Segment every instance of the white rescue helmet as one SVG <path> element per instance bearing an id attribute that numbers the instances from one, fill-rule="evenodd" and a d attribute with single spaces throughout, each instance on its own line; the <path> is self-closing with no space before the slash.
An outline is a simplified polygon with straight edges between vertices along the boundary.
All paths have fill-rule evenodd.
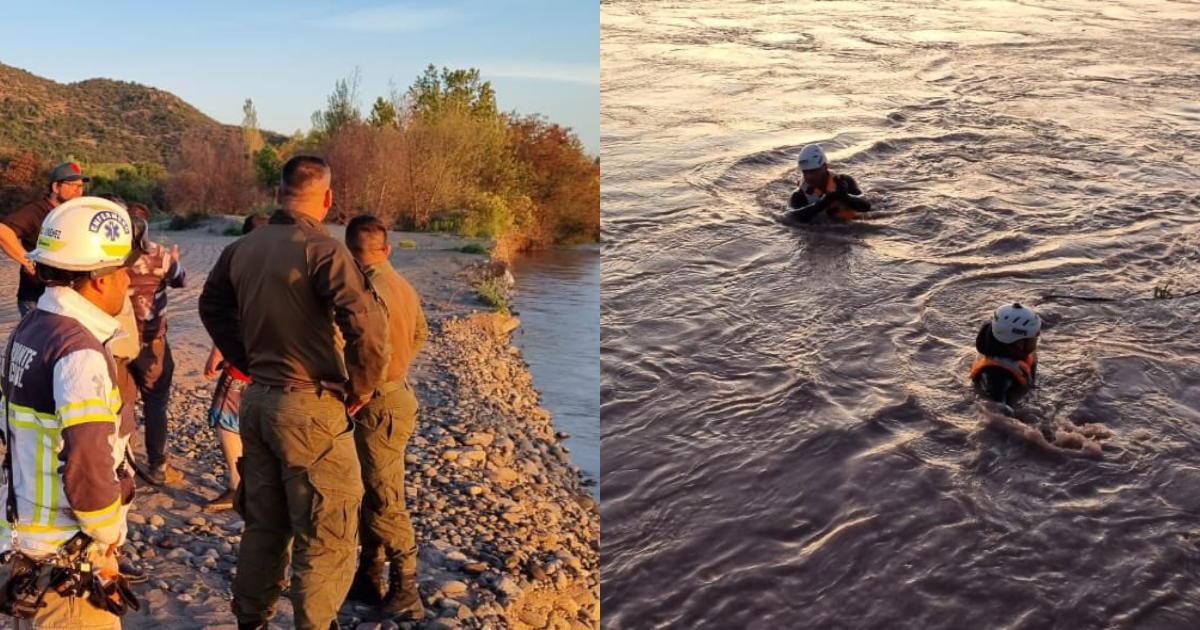
<path id="1" fill-rule="evenodd" d="M 1036 337 L 1040 332 L 1042 323 L 1038 315 L 1030 308 L 1017 303 L 999 307 L 994 313 L 991 325 L 992 335 L 1002 343 L 1012 343 L 1024 339 Z"/>
<path id="2" fill-rule="evenodd" d="M 805 171 L 818 169 L 827 164 L 827 159 L 823 150 L 818 144 L 810 144 L 802 148 L 799 156 L 798 163 L 800 170 Z"/>
<path id="3" fill-rule="evenodd" d="M 80 197 L 68 201 L 53 209 L 43 221 L 36 248 L 27 256 L 38 265 L 67 271 L 90 272 L 117 268 L 131 264 L 141 252 L 133 246 L 144 238 L 144 234 L 135 234 L 134 226 L 126 210 L 114 202 L 96 197 Z"/>

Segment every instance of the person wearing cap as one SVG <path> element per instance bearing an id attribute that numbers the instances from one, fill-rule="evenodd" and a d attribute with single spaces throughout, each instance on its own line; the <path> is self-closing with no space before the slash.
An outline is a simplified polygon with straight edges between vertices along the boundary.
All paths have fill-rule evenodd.
<path id="1" fill-rule="evenodd" d="M 830 169 L 823 149 L 818 144 L 810 144 L 802 148 L 798 161 L 802 176 L 799 187 L 792 193 L 784 219 L 793 223 L 808 223 L 822 214 L 832 218 L 846 220 L 854 219 L 871 209 L 871 204 L 852 177 L 844 174 L 834 175 Z"/>
<path id="2" fill-rule="evenodd" d="M 116 385 L 117 377 L 109 346 L 120 330 L 115 316 L 122 310 L 129 285 L 128 268 L 143 251 L 141 236 L 123 208 L 107 200 L 86 196 L 63 203 L 45 216 L 36 247 L 28 254 L 46 288 L 34 308 L 19 322 L 6 343 L 0 374 L 0 390 L 4 394 L 7 484 L 0 485 L 0 504 L 8 506 L 9 518 L 0 522 L 0 551 L 15 550 L 18 562 L 31 563 L 53 556 L 65 543 L 81 532 L 92 539 L 87 551 L 91 563 L 108 579 L 124 583 L 117 571 L 117 550 L 126 538 L 126 516 L 134 489 L 133 474 L 125 455 L 133 427 L 120 413 L 125 403 Z M 45 593 L 44 605 L 32 619 L 18 619 L 17 628 L 120 628 L 118 617 L 107 608 L 97 608 L 87 598 L 61 597 L 51 589 Z"/>
<path id="3" fill-rule="evenodd" d="M 330 167 L 322 158 L 296 155 L 284 165 L 276 198 L 280 206 L 266 225 L 226 246 L 208 276 L 199 299 L 200 319 L 226 362 L 253 379 L 243 394 L 239 420 L 243 449 L 241 479 L 234 506 L 246 521 L 233 585 L 233 610 L 241 629 L 264 629 L 276 611 L 291 558 L 294 571 L 290 587 L 296 629 L 325 630 L 336 624 L 337 612 L 346 597 L 355 566 L 359 511 L 364 492 L 350 417 L 370 400 L 383 378 L 390 353 L 388 319 L 382 303 L 344 245 L 332 237 L 322 223 L 333 202 Z"/>
<path id="4" fill-rule="evenodd" d="M 1038 315 L 1030 308 L 1017 303 L 996 308 L 990 321 L 984 323 L 977 332 L 976 347 L 979 354 L 971 368 L 969 377 L 979 393 L 993 401 L 1009 405 L 1035 387 L 1037 364 L 1036 350 L 1042 324 Z"/>
<path id="5" fill-rule="evenodd" d="M 404 453 L 416 425 L 418 402 L 407 376 L 410 365 L 428 336 L 429 329 L 416 290 L 389 262 L 391 247 L 387 241 L 387 227 L 375 216 L 363 215 L 352 219 L 346 227 L 345 241 L 355 259 L 386 305 L 393 351 L 383 385 L 379 386 L 377 395 L 355 417 L 355 437 L 366 493 L 362 507 L 361 550 L 359 563 L 348 597 L 378 607 L 381 612 L 396 621 L 421 620 L 424 612 L 417 582 L 417 544 L 406 502 Z M 388 566 L 385 580 L 385 561 Z"/>
<path id="6" fill-rule="evenodd" d="M 44 219 L 54 207 L 83 195 L 84 184 L 90 181 L 76 162 L 65 162 L 52 170 L 47 193 L 44 197 L 30 203 L 0 219 L 0 247 L 6 255 L 21 265 L 17 299 L 19 312 L 22 317 L 35 307 L 46 286 L 36 276 L 33 264 L 26 254 L 34 250 Z"/>
<path id="7" fill-rule="evenodd" d="M 175 365 L 166 335 L 168 327 L 167 312 L 167 289 L 185 287 L 186 272 L 180 262 L 178 244 L 169 249 L 158 243 L 147 239 L 148 250 L 130 269 L 130 292 L 140 340 L 139 354 L 129 365 L 130 372 L 137 385 L 144 409 L 146 465 L 139 469 L 140 476 L 152 485 L 159 486 L 181 480 L 182 474 L 169 465 L 166 450 L 168 426 L 167 412 Z M 130 206 L 131 217 L 148 224 L 149 211 L 145 204 L 135 203 Z"/>

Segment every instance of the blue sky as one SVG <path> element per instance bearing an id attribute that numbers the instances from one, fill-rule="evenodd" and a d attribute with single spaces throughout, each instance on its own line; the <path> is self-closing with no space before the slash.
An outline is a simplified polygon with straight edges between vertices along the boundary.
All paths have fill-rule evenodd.
<path id="1" fill-rule="evenodd" d="M 0 62 L 63 83 L 98 77 L 134 81 L 174 93 L 222 123 L 240 124 L 244 99 L 253 98 L 262 128 L 287 134 L 309 128 L 312 111 L 323 108 L 336 81 L 351 76 L 356 65 L 361 71 L 360 100 L 365 114 L 376 96 L 388 96 L 390 81 L 403 91 L 430 63 L 453 68 L 475 67 L 494 85 L 501 110 L 543 114 L 551 121 L 574 129 L 590 153 L 599 154 L 599 6 L 592 0 L 450 0 L 443 2 L 286 1 L 238 2 L 219 0 L 201 3 L 123 1 L 90 3 L 66 0 L 51 4 L 0 0 Z"/>

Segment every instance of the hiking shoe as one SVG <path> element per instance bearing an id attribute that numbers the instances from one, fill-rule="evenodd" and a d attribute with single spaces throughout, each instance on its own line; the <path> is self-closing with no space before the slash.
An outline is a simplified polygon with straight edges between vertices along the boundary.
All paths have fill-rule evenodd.
<path id="1" fill-rule="evenodd" d="M 381 612 L 394 621 L 418 621 L 424 618 L 425 613 L 418 587 L 417 573 L 402 573 L 398 562 L 392 562 L 389 566 L 389 589 L 380 608 Z"/>
<path id="2" fill-rule="evenodd" d="M 233 501 L 236 493 L 235 490 L 229 489 L 217 497 L 208 501 L 202 509 L 206 512 L 216 512 L 230 510 L 233 506 Z"/>
<path id="3" fill-rule="evenodd" d="M 127 560 L 121 560 L 118 565 L 119 573 L 129 584 L 139 584 L 148 582 L 149 578 L 148 573 L 144 570 L 136 566 Z"/>
<path id="4" fill-rule="evenodd" d="M 363 558 L 353 578 L 351 586 L 347 595 L 347 599 L 354 600 L 370 606 L 379 606 L 383 601 L 386 588 L 384 581 L 384 564 L 382 560 L 368 560 Z"/>
<path id="5" fill-rule="evenodd" d="M 182 473 L 169 465 L 164 463 L 138 471 L 140 476 L 151 485 L 160 486 L 179 482 L 183 477 Z"/>

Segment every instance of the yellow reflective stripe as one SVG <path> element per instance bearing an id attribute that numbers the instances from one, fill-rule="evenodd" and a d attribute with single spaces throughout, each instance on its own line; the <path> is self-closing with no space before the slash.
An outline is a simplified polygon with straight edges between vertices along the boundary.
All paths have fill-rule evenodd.
<path id="1" fill-rule="evenodd" d="M 61 431 L 61 427 L 57 426 L 45 426 L 35 421 L 22 419 L 10 416 L 9 421 L 17 428 L 28 429 L 51 434 L 56 434 Z"/>
<path id="2" fill-rule="evenodd" d="M 34 524 L 39 523 L 41 511 L 46 510 L 46 508 L 43 494 L 45 490 L 44 485 L 44 454 L 45 450 L 43 442 L 44 434 L 39 434 L 37 440 L 36 469 L 35 476 L 35 495 L 39 504 L 35 511 Z M 49 521 L 50 517 L 48 513 L 45 521 Z"/>
<path id="3" fill-rule="evenodd" d="M 39 412 L 32 408 L 14 404 L 10 402 L 9 404 L 9 408 L 17 412 L 30 414 L 42 419 L 56 419 L 56 414 L 47 414 Z"/>
<path id="4" fill-rule="evenodd" d="M 17 537 L 23 542 L 33 541 L 45 546 L 54 547 L 58 547 L 64 544 L 73 537 L 75 531 L 79 531 L 79 528 L 73 528 L 63 531 L 71 535 L 62 535 L 58 532 L 39 532 L 27 530 L 26 526 L 20 525 L 16 528 Z M 27 545 L 19 544 L 20 547 L 27 547 Z"/>
<path id="5" fill-rule="evenodd" d="M 114 415 L 106 411 L 102 413 L 87 414 L 88 415 L 64 419 L 62 425 L 63 429 L 92 422 L 114 422 Z"/>
<path id="6" fill-rule="evenodd" d="M 60 415 L 72 410 L 94 405 L 106 408 L 107 404 L 104 400 L 94 398 L 63 405 L 58 408 L 58 412 Z"/>
<path id="7" fill-rule="evenodd" d="M 78 525 L 58 526 L 50 526 L 30 524 L 18 524 L 17 530 L 21 532 L 46 533 L 58 533 L 75 531 L 79 529 Z"/>
<path id="8" fill-rule="evenodd" d="M 117 523 L 120 517 L 120 511 L 121 501 L 119 495 L 116 500 L 108 506 L 99 510 L 87 512 L 76 509 L 75 513 L 81 523 L 86 525 L 90 528 L 101 528 Z"/>
<path id="9" fill-rule="evenodd" d="M 50 479 L 48 498 L 48 503 L 49 517 L 47 525 L 51 527 L 56 526 L 56 520 L 60 515 L 58 497 L 60 491 L 63 487 L 56 465 L 51 465 L 47 473 Z M 49 452 L 52 462 L 56 463 L 58 459 L 56 456 L 61 439 L 58 435 L 54 435 L 55 440 L 49 444 Z"/>

